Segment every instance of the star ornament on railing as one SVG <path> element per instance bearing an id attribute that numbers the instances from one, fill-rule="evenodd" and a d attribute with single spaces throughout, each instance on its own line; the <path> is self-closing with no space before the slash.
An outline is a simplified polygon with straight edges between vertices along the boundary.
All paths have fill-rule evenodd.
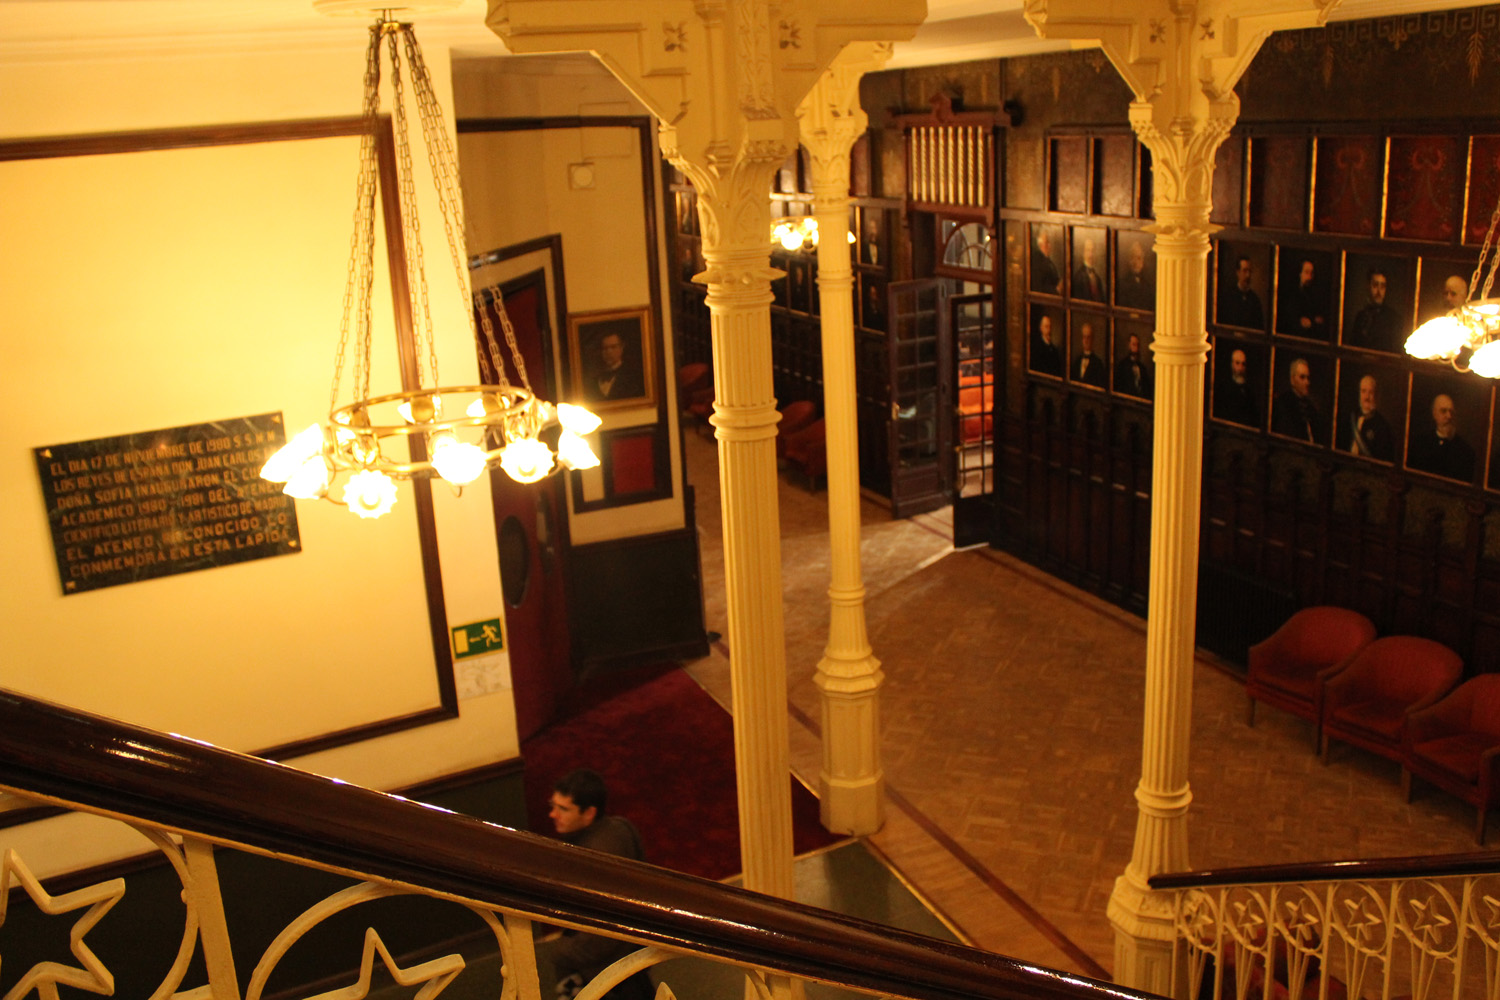
<path id="1" fill-rule="evenodd" d="M 1384 921 L 1380 914 L 1368 911 L 1365 900 L 1343 900 L 1344 905 L 1349 912 L 1345 920 L 1345 927 L 1354 932 L 1359 941 L 1368 941 L 1374 938 L 1376 928 L 1384 926 Z"/>
<path id="2" fill-rule="evenodd" d="M 377 951 L 396 984 L 403 986 L 424 985 L 415 995 L 415 1000 L 431 1000 L 444 990 L 466 965 L 461 955 L 451 954 L 403 969 L 397 965 L 375 928 L 371 927 L 366 930 L 358 980 L 348 987 L 319 994 L 307 1000 L 364 1000 L 370 993 L 374 960 Z"/>
<path id="3" fill-rule="evenodd" d="M 1485 919 L 1485 929 L 1494 934 L 1500 931 L 1500 899 L 1487 894 L 1481 897 L 1488 910 L 1488 914 Z"/>
<path id="4" fill-rule="evenodd" d="M 1232 904 L 1237 918 L 1235 923 L 1241 927 L 1258 931 L 1266 924 L 1263 907 L 1257 899 L 1257 905 L 1252 909 L 1249 902 L 1241 900 Z"/>
<path id="5" fill-rule="evenodd" d="M 1217 922 L 1211 902 L 1205 895 L 1195 892 L 1188 895 L 1182 905 L 1180 924 L 1186 937 L 1194 942 L 1209 943 L 1216 937 L 1215 931 Z"/>
<path id="6" fill-rule="evenodd" d="M 73 968 L 51 961 L 36 963 L 8 993 L 6 997 L 18 1000 L 35 989 L 41 998 L 57 998 L 59 984 L 107 996 L 114 992 L 114 979 L 112 974 L 84 942 L 84 937 L 123 896 L 127 884 L 122 877 L 57 896 L 47 893 L 14 849 L 8 849 L 0 866 L 0 926 L 4 925 L 12 883 L 19 884 L 42 913 L 54 915 L 89 907 L 70 930 L 70 949 L 82 968 Z"/>
<path id="7" fill-rule="evenodd" d="M 1307 900 L 1286 900 L 1283 904 L 1286 912 L 1285 923 L 1285 932 L 1291 940 L 1304 943 L 1312 942 L 1318 938 L 1321 918 Z"/>
<path id="8" fill-rule="evenodd" d="M 1438 940 L 1444 929 L 1452 925 L 1453 921 L 1432 904 L 1431 900 L 1412 899 L 1408 901 L 1415 916 L 1410 925 L 1413 933 L 1425 939 L 1425 943 L 1432 944 Z"/>

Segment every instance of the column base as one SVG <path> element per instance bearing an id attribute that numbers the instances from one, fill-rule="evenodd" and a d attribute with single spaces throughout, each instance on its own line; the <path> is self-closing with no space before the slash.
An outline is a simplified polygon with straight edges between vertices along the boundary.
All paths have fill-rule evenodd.
<path id="1" fill-rule="evenodd" d="M 1108 917 L 1115 930 L 1114 981 L 1120 985 L 1164 996 L 1172 996 L 1175 940 L 1174 894 L 1152 890 L 1128 871 L 1116 880 L 1107 908 Z M 1178 984 L 1186 981 L 1181 974 L 1175 977 Z"/>
<path id="2" fill-rule="evenodd" d="M 856 836 L 872 835 L 884 825 L 884 778 L 883 773 L 855 779 L 835 779 L 825 773 L 819 775 L 820 818 L 822 825 L 831 832 Z"/>

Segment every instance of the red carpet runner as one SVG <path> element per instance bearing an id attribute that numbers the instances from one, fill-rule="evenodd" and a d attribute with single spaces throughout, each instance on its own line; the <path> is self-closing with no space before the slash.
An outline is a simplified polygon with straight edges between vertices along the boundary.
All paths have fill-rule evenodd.
<path id="1" fill-rule="evenodd" d="M 610 690 L 592 687 L 590 701 L 522 743 L 527 804 L 533 832 L 553 834 L 546 807 L 554 780 L 576 767 L 590 767 L 603 775 L 609 790 L 608 811 L 628 817 L 642 832 L 648 862 L 716 881 L 741 872 L 731 717 L 690 677 L 677 667 L 656 666 L 621 674 Z M 794 850 L 800 854 L 841 840 L 819 826 L 817 799 L 792 778 Z"/>

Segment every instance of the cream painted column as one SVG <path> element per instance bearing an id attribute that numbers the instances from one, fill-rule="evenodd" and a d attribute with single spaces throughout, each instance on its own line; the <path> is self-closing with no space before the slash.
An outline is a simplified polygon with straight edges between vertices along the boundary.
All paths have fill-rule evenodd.
<path id="1" fill-rule="evenodd" d="M 814 0 L 793 6 L 762 0 L 490 0 L 488 24 L 517 53 L 589 49 L 659 118 L 662 153 L 689 176 L 697 191 L 707 271 L 695 278 L 708 286 L 716 391 L 714 423 L 718 439 L 740 827 L 746 888 L 788 898 L 793 894 L 784 632 L 774 440 L 778 415 L 773 397 L 770 329 L 769 196 L 771 175 L 797 145 L 796 107 L 848 41 L 909 39 L 926 13 L 923 0 L 894 0 L 872 5 L 862 0 Z"/>
<path id="2" fill-rule="evenodd" d="M 859 105 L 859 78 L 881 68 L 892 54 L 889 43 L 850 44 L 799 106 L 802 143 L 810 153 L 815 214 L 819 231 L 818 256 L 831 561 L 829 638 L 814 679 L 821 693 L 823 759 L 819 779 L 821 819 L 826 829 L 859 836 L 877 831 L 884 822 L 884 776 L 879 753 L 879 690 L 884 679 L 867 637 L 860 553 L 861 531 L 852 274 L 848 229 L 850 150 L 868 126 L 868 117 Z"/>
<path id="3" fill-rule="evenodd" d="M 1170 895 L 1151 890 L 1147 881 L 1154 874 L 1188 869 L 1187 815 L 1191 797 L 1188 780 L 1202 464 L 1204 364 L 1209 348 L 1205 326 L 1206 260 L 1209 248 L 1212 175 L 1216 151 L 1238 117 L 1239 105 L 1233 87 L 1271 30 L 1308 27 L 1325 19 L 1337 0 L 1315 4 L 1315 0 L 1179 2 L 1148 0 L 1124 15 L 1112 0 L 1027 0 L 1025 15 L 1043 36 L 1097 40 L 1136 96 L 1128 115 L 1139 139 L 1152 152 L 1157 266 L 1157 328 L 1152 346 L 1157 366 L 1154 423 L 1153 485 L 1142 776 L 1136 790 L 1138 817 L 1132 860 L 1116 882 L 1107 911 L 1116 931 L 1114 980 L 1137 989 L 1166 994 L 1172 979 L 1173 912 Z"/>

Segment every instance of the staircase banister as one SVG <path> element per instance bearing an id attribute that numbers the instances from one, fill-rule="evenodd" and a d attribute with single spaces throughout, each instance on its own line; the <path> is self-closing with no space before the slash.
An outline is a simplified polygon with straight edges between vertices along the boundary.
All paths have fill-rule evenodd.
<path id="1" fill-rule="evenodd" d="M 652 943 L 787 974 L 922 1000 L 1096 1000 L 1108 997 L 1147 999 L 1147 994 L 671 871 L 601 854 L 228 750 L 0 690 L 0 786 L 64 806 L 134 819 L 231 846 L 297 858 L 320 867 L 510 909 L 538 919 L 595 928 Z"/>
<path id="2" fill-rule="evenodd" d="M 1169 890 L 1218 886 L 1355 880 L 1362 881 L 1456 877 L 1500 873 L 1500 852 L 1470 852 L 1449 854 L 1355 860 L 1305 862 L 1269 865 L 1232 867 L 1158 874 L 1147 879 L 1151 888 Z"/>

